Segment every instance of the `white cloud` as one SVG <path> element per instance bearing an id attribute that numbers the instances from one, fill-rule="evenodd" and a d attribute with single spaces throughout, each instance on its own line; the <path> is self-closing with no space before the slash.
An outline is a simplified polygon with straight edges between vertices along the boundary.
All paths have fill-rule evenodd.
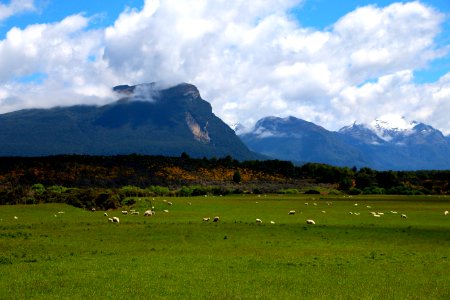
<path id="1" fill-rule="evenodd" d="M 31 11 L 35 10 L 34 1 L 35 0 L 11 0 L 9 4 L 1 4 L 0 2 L 0 21 L 2 21 L 16 14 L 27 11 Z"/>
<path id="2" fill-rule="evenodd" d="M 450 81 L 450 75 L 433 84 L 419 85 L 414 83 L 414 71 L 425 67 L 436 58 L 448 55 L 449 47 L 438 47 L 436 40 L 445 18 L 444 14 L 420 2 L 396 3 L 383 8 L 374 6 L 361 7 L 343 17 L 325 31 L 302 27 L 289 13 L 301 0 L 256 1 L 232 0 L 205 1 L 146 0 L 143 9 L 126 9 L 112 25 L 105 29 L 89 30 L 89 17 L 81 15 L 70 16 L 58 23 L 30 25 L 24 29 L 12 28 L 0 45 L 0 111 L 4 112 L 23 107 L 60 105 L 78 102 L 90 103 L 111 101 L 109 87 L 119 84 L 132 84 L 157 81 L 167 85 L 182 82 L 190 82 L 198 87 L 204 99 L 211 102 L 215 113 L 229 124 L 240 122 L 247 126 L 268 115 L 284 116 L 293 115 L 332 129 L 358 121 L 370 121 L 381 115 L 396 113 L 423 121 L 450 132 L 448 117 L 450 92 L 446 87 Z M 36 73 L 47 74 L 42 83 L 21 82 L 20 78 Z"/>

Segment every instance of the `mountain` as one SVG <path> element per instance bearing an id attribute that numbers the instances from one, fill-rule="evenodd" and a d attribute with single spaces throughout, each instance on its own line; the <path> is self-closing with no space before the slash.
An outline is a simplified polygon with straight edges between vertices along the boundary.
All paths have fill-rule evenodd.
<path id="1" fill-rule="evenodd" d="M 212 113 L 211 105 L 201 98 L 199 91 L 195 86 L 186 83 L 163 89 L 153 83 L 133 86 L 124 85 L 113 88 L 121 99 L 114 103 L 102 106 L 84 106 L 58 107 L 50 109 L 32 109 L 13 112 L 0 115 L 0 156 L 38 156 L 63 154 L 110 155 L 135 153 L 154 155 L 177 156 L 184 152 L 194 157 L 221 157 L 229 155 L 240 160 L 257 159 L 262 157 L 248 150 L 230 127 Z"/>
<path id="2" fill-rule="evenodd" d="M 415 122 L 410 122 L 406 127 L 393 127 L 384 122 L 382 126 L 376 121 L 368 125 L 356 124 L 342 128 L 339 132 L 347 137 L 346 142 L 351 145 L 359 148 L 372 162 L 370 166 L 377 169 L 415 170 L 422 169 L 450 169 L 450 146 L 449 139 L 444 136 L 440 131 L 426 124 Z M 368 134 L 361 134 L 364 132 Z"/>
<path id="3" fill-rule="evenodd" d="M 445 136 L 438 130 L 426 124 L 415 122 L 407 122 L 404 118 L 396 119 L 378 119 L 368 124 L 354 124 L 344 127 L 337 132 L 329 131 L 312 123 L 292 117 L 285 118 L 267 117 L 258 121 L 252 131 L 239 136 L 250 149 L 276 158 L 300 162 L 312 162 L 325 163 L 338 166 L 347 166 L 368 167 L 379 170 L 408 170 L 431 169 L 450 169 L 450 138 Z"/>
<path id="4" fill-rule="evenodd" d="M 271 117 L 267 117 L 258 121 L 252 132 L 240 135 L 240 137 L 250 149 L 268 156 L 284 160 L 290 160 L 298 163 L 311 162 L 325 163 L 340 166 L 344 166 L 363 165 L 367 163 L 357 148 L 345 143 L 340 133 L 331 132 L 313 123 L 292 117 L 285 118 Z"/>

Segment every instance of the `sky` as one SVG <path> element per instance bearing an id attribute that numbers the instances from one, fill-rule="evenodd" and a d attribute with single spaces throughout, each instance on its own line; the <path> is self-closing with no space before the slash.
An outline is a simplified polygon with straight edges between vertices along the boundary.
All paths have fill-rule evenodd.
<path id="1" fill-rule="evenodd" d="M 393 116 L 430 125 L 450 135 L 450 0 L 409 1 L 367 0 L 334 1 L 330 0 L 121 0 L 110 1 L 102 0 L 0 0 L 0 114 L 27 108 L 42 108 L 80 104 L 103 105 L 117 100 L 111 89 L 115 85 L 157 82 L 166 87 L 186 81 L 197 86 L 203 99 L 211 103 L 214 113 L 231 126 L 238 123 L 250 130 L 256 121 L 265 116 L 292 116 L 316 123 L 329 130 L 335 130 L 353 123 L 369 123 L 384 116 Z"/>

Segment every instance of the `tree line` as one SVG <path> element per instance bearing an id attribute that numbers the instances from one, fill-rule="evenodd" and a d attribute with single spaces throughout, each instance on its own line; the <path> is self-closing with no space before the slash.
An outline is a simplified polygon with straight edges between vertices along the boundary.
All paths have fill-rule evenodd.
<path id="1" fill-rule="evenodd" d="M 325 186 L 327 191 L 351 194 L 400 194 L 407 195 L 450 194 L 450 170 L 392 171 L 379 171 L 368 168 L 337 167 L 318 163 L 309 163 L 299 166 L 287 161 L 276 160 L 254 161 L 238 161 L 229 156 L 221 158 L 192 158 L 184 152 L 180 157 L 134 155 L 102 156 L 64 155 L 40 157 L 0 157 L 0 204 L 26 204 L 50 202 L 63 202 L 79 207 L 117 208 L 128 204 L 135 197 L 171 196 L 222 195 L 233 193 L 311 193 L 317 191 L 316 186 Z"/>

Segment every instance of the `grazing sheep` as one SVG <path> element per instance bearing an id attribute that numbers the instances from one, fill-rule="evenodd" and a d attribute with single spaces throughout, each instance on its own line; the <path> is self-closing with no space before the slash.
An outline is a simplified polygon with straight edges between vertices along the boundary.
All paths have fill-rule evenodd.
<path id="1" fill-rule="evenodd" d="M 354 212 L 349 212 L 350 215 L 354 214 L 352 213 Z"/>
<path id="2" fill-rule="evenodd" d="M 58 214 L 64 214 L 66 212 L 62 211 L 59 211 Z"/>
<path id="3" fill-rule="evenodd" d="M 360 215 L 360 213 L 355 212 L 354 214 L 356 215 Z"/>
<path id="4" fill-rule="evenodd" d="M 270 221 L 270 224 L 275 224 L 275 222 L 274 221 Z"/>
<path id="5" fill-rule="evenodd" d="M 113 222 L 113 218 L 108 218 L 109 223 L 110 222 Z"/>
<path id="6" fill-rule="evenodd" d="M 372 207 L 368 205 L 368 206 L 365 207 L 370 208 Z"/>
<path id="7" fill-rule="evenodd" d="M 128 211 L 121 211 L 123 215 L 124 214 L 128 214 Z"/>
<path id="8" fill-rule="evenodd" d="M 164 210 L 163 211 L 163 212 L 168 213 L 170 211 L 166 209 Z"/>
<path id="9" fill-rule="evenodd" d="M 288 213 L 288 215 L 293 215 L 297 212 L 294 210 L 290 210 Z"/>
<path id="10" fill-rule="evenodd" d="M 91 208 L 91 211 L 94 212 L 97 210 L 95 208 Z"/>
<path id="11" fill-rule="evenodd" d="M 262 223 L 262 220 L 260 219 L 256 219 L 256 223 Z"/>
<path id="12" fill-rule="evenodd" d="M 309 203 L 304 203 L 305 205 L 309 205 Z"/>
<path id="13" fill-rule="evenodd" d="M 323 210 L 323 211 L 320 212 L 325 213 L 327 212 Z"/>
<path id="14" fill-rule="evenodd" d="M 108 215 L 105 211 L 104 216 L 108 216 Z"/>
<path id="15" fill-rule="evenodd" d="M 173 205 L 173 203 L 171 202 L 167 202 L 168 205 Z"/>
<path id="16" fill-rule="evenodd" d="M 317 203 L 313 203 L 314 206 L 317 206 Z"/>
<path id="17" fill-rule="evenodd" d="M 209 222 L 210 221 L 210 217 L 204 217 L 203 220 L 205 222 Z"/>
<path id="18" fill-rule="evenodd" d="M 14 219 L 17 220 L 19 218 L 16 216 L 14 216 Z"/>
<path id="19" fill-rule="evenodd" d="M 449 213 L 450 212 L 446 210 L 445 212 L 444 210 L 444 214 L 446 217 Z"/>
<path id="20" fill-rule="evenodd" d="M 113 222 L 118 223 L 120 223 L 120 219 L 118 217 L 114 217 L 112 218 Z"/>
<path id="21" fill-rule="evenodd" d="M 397 214 L 399 212 L 395 211 L 391 211 L 392 214 Z"/>
<path id="22" fill-rule="evenodd" d="M 358 203 L 355 203 L 354 206 L 358 206 Z"/>
<path id="23" fill-rule="evenodd" d="M 148 210 L 144 212 L 144 216 L 153 216 L 155 214 L 154 211 L 150 210 Z"/>
<path id="24" fill-rule="evenodd" d="M 315 221 L 311 219 L 307 219 L 309 220 L 306 220 L 306 224 L 314 225 L 315 223 Z"/>
<path id="25" fill-rule="evenodd" d="M 405 214 L 401 214 L 401 218 L 407 219 L 407 215 Z"/>
<path id="26" fill-rule="evenodd" d="M 219 216 L 215 216 L 213 220 L 213 222 L 218 222 L 219 220 Z"/>
<path id="27" fill-rule="evenodd" d="M 378 214 L 373 214 L 374 217 L 377 217 L 379 218 L 382 217 Z"/>
<path id="28" fill-rule="evenodd" d="M 133 211 L 132 210 L 131 215 L 138 215 L 141 213 L 138 211 Z"/>

